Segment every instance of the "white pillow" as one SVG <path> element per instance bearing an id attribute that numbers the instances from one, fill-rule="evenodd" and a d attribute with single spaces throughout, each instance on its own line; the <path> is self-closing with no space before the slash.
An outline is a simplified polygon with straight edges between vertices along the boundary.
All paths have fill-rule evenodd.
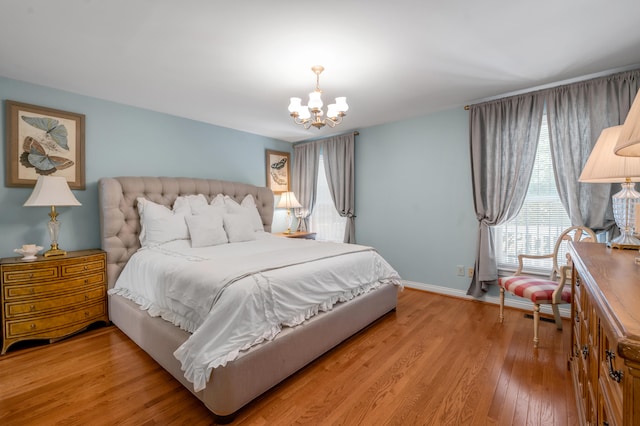
<path id="1" fill-rule="evenodd" d="M 189 207 L 193 213 L 194 209 L 199 207 L 208 205 L 206 198 L 203 194 L 198 194 L 196 195 L 191 195 L 181 196 L 177 197 L 174 203 L 173 209 L 176 210 L 178 206 L 182 207 L 186 203 Z"/>
<path id="2" fill-rule="evenodd" d="M 213 246 L 227 243 L 228 239 L 223 224 L 223 214 L 218 215 L 213 214 L 209 215 L 198 215 L 186 216 L 186 220 L 191 238 L 191 245 L 193 248 L 200 247 Z"/>
<path id="3" fill-rule="evenodd" d="M 230 243 L 255 240 L 256 236 L 255 232 L 252 228 L 250 217 L 245 214 L 236 214 L 230 213 L 224 215 L 223 220 L 225 230 Z"/>
<path id="4" fill-rule="evenodd" d="M 244 197 L 244 198 L 240 204 L 228 196 L 224 196 L 224 202 L 228 212 L 231 213 L 235 213 L 244 214 L 248 216 L 251 222 L 251 225 L 254 231 L 265 231 L 262 223 L 262 219 L 257 209 L 253 196 L 249 194 Z"/>
<path id="5" fill-rule="evenodd" d="M 209 204 L 212 206 L 222 207 L 224 208 L 225 207 L 224 198 L 223 194 L 217 194 L 211 201 Z"/>
<path id="6" fill-rule="evenodd" d="M 175 206 L 174 210 L 141 197 L 137 198 L 137 205 L 140 217 L 141 227 L 141 232 L 139 237 L 142 247 L 180 239 L 189 239 L 189 232 L 185 220 L 185 215 L 190 213 L 190 208 L 188 203 L 180 201 Z"/>

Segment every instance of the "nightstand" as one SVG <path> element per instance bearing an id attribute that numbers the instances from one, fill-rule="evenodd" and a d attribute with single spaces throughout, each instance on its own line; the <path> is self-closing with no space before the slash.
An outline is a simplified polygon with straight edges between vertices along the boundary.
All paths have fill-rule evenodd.
<path id="1" fill-rule="evenodd" d="M 108 324 L 106 293 L 106 252 L 95 249 L 69 252 L 63 256 L 46 258 L 40 255 L 34 261 L 22 261 L 20 257 L 0 259 L 0 266 L 2 342 L 1 354 L 5 354 L 10 345 L 23 340 L 48 339 L 53 342 L 85 329 L 94 322 L 101 321 Z"/>
<path id="2" fill-rule="evenodd" d="M 310 239 L 315 240 L 316 238 L 316 234 L 317 233 L 313 232 L 295 231 L 297 232 L 285 233 L 287 232 L 281 233 L 276 233 L 273 235 L 281 236 L 289 238 Z"/>

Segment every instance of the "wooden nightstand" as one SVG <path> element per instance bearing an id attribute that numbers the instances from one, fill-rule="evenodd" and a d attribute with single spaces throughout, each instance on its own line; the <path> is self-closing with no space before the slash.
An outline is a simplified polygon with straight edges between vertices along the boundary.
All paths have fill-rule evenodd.
<path id="1" fill-rule="evenodd" d="M 2 324 L 2 349 L 1 354 L 5 354 L 10 345 L 22 340 L 48 339 L 52 342 L 80 331 L 95 322 L 101 321 L 108 324 L 106 293 L 106 253 L 101 250 L 70 251 L 64 256 L 47 258 L 40 256 L 34 261 L 22 261 L 20 257 L 0 259 L 0 272 Z"/>
<path id="2" fill-rule="evenodd" d="M 317 233 L 313 232 L 295 231 L 297 232 L 285 233 L 287 232 L 281 233 L 276 233 L 273 235 L 281 236 L 289 238 L 310 239 L 315 240 L 316 238 L 316 234 Z"/>

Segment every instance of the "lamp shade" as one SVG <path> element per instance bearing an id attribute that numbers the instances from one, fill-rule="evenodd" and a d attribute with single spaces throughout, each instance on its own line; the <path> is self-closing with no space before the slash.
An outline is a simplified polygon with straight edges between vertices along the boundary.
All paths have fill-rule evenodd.
<path id="1" fill-rule="evenodd" d="M 80 206 L 81 204 L 75 197 L 69 187 L 66 178 L 53 176 L 39 176 L 33 191 L 30 196 L 24 204 L 24 206 Z"/>
<path id="2" fill-rule="evenodd" d="M 279 201 L 276 207 L 279 208 L 284 208 L 288 209 L 293 208 L 300 208 L 302 207 L 296 198 L 295 194 L 292 192 L 283 192 Z"/>
<path id="3" fill-rule="evenodd" d="M 625 156 L 640 157 L 640 92 L 638 92 L 623 125 L 619 138 L 615 147 L 615 154 Z"/>
<path id="4" fill-rule="evenodd" d="M 585 165 L 579 178 L 579 182 L 600 183 L 608 183 L 623 182 L 627 181 L 636 182 L 640 182 L 640 158 L 619 156 L 614 153 L 614 149 L 619 138 L 623 125 L 606 128 L 602 131 Z"/>

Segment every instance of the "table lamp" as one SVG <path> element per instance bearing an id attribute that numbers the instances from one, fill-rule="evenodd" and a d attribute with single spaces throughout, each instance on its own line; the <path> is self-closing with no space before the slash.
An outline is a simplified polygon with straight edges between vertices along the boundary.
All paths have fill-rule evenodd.
<path id="1" fill-rule="evenodd" d="M 33 207 L 50 206 L 50 220 L 48 223 L 48 230 L 51 241 L 51 249 L 44 253 L 45 257 L 65 255 L 67 251 L 61 250 L 58 246 L 58 237 L 61 224 L 57 220 L 56 206 L 79 206 L 81 205 L 70 190 L 65 177 L 47 176 L 39 176 L 32 193 L 23 206 Z"/>
<path id="2" fill-rule="evenodd" d="M 279 208 L 287 208 L 287 224 L 288 228 L 286 232 L 287 234 L 291 234 L 291 228 L 292 218 L 290 208 L 300 208 L 302 207 L 296 198 L 295 194 L 292 192 L 283 192 L 279 201 L 276 207 Z"/>
<path id="3" fill-rule="evenodd" d="M 622 190 L 612 196 L 614 216 L 616 223 L 620 230 L 620 235 L 608 243 L 609 247 L 623 249 L 635 249 L 640 248 L 640 240 L 634 236 L 636 205 L 640 204 L 640 193 L 634 190 L 635 182 L 640 181 L 640 157 L 625 157 L 614 154 L 614 148 L 619 138 L 623 126 L 619 125 L 603 129 L 585 165 L 579 178 L 579 182 L 598 183 L 621 183 Z"/>

